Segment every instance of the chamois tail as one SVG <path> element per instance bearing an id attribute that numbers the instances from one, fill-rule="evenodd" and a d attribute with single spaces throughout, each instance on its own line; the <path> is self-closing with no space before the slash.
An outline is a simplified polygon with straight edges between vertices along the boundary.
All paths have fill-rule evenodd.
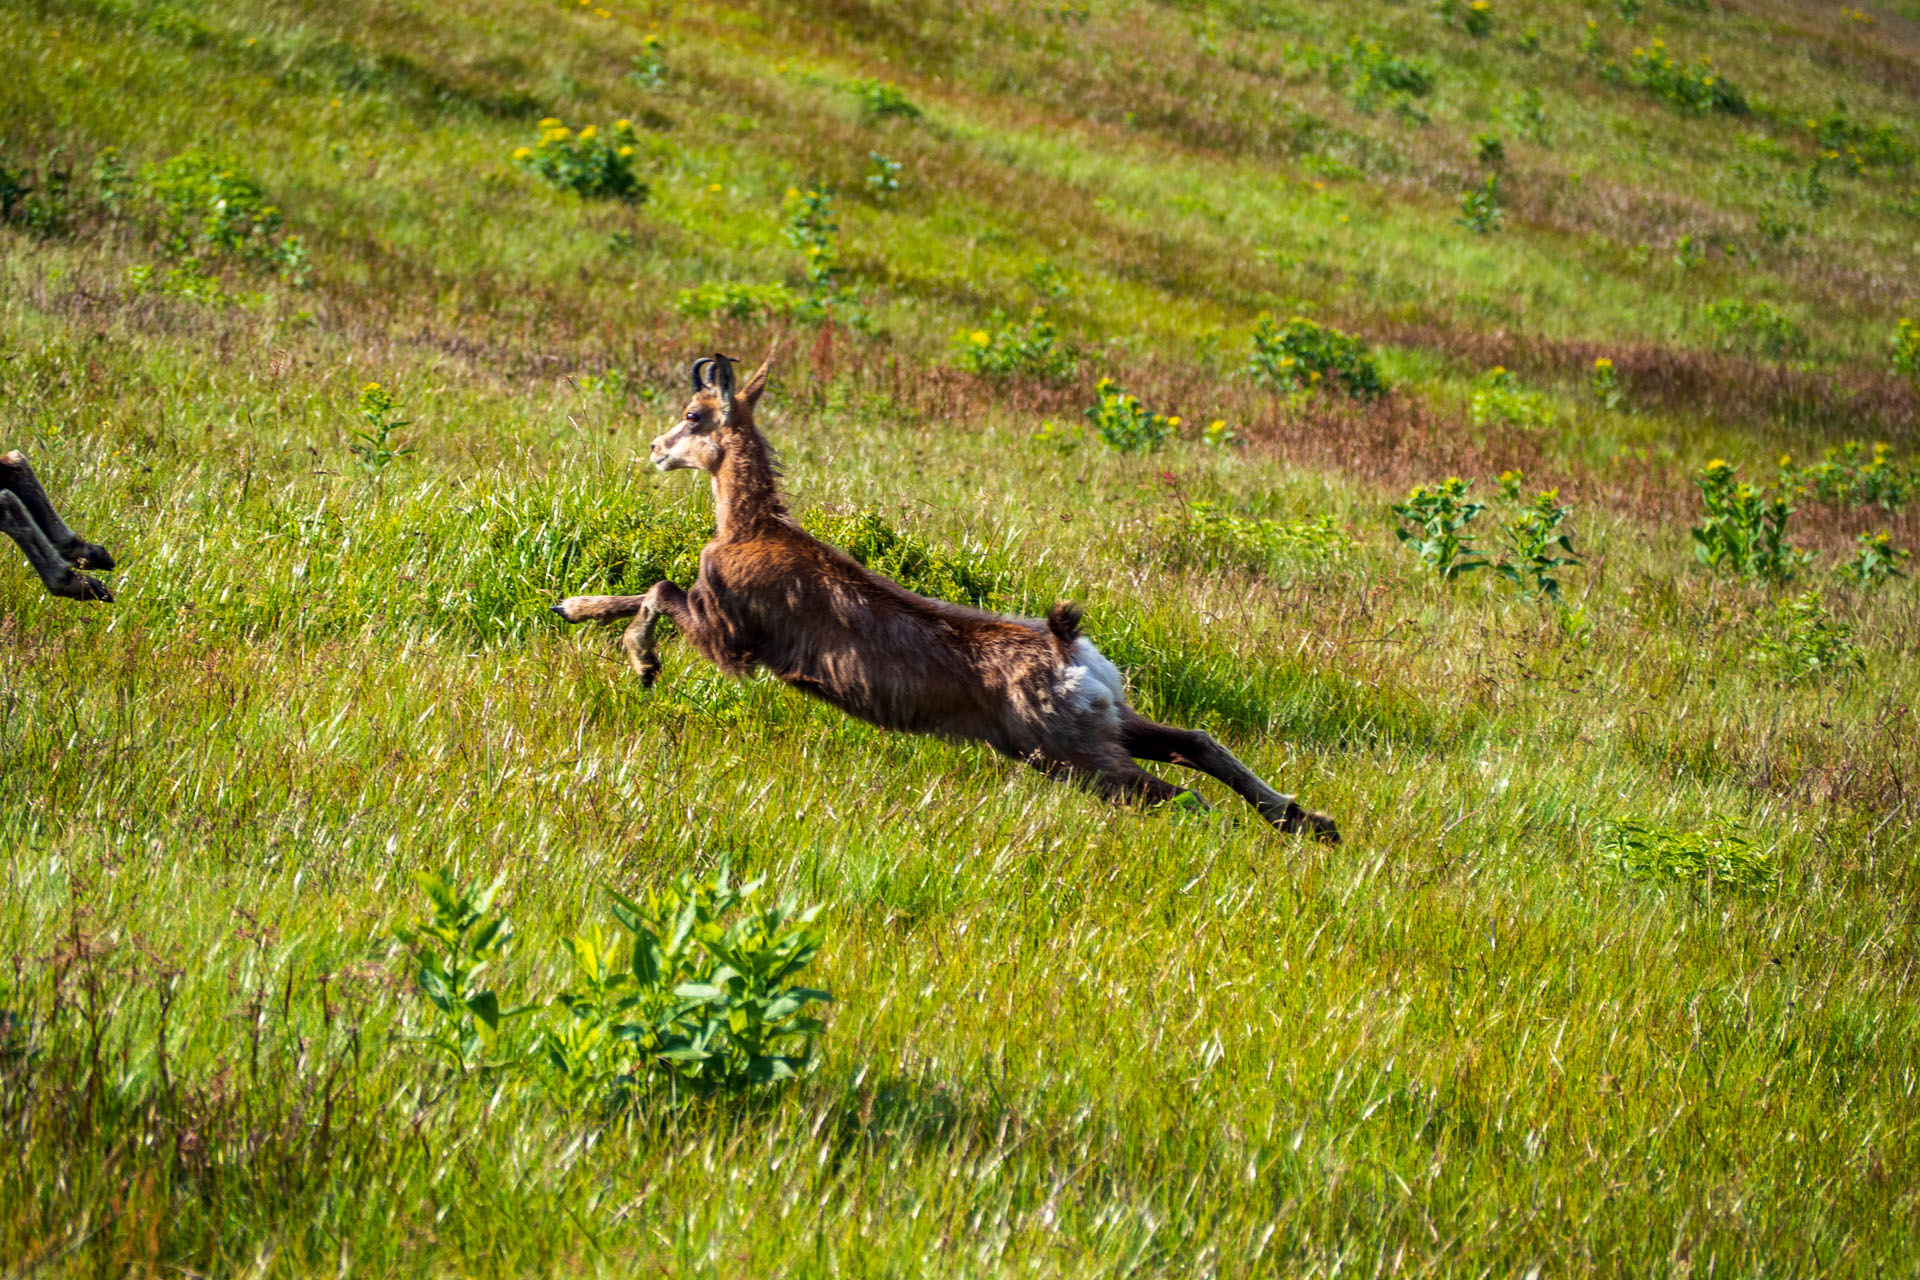
<path id="1" fill-rule="evenodd" d="M 1046 623 L 1063 654 L 1069 651 L 1080 637 L 1079 627 L 1084 612 L 1078 604 L 1063 602 L 1055 605 L 1047 614 Z"/>

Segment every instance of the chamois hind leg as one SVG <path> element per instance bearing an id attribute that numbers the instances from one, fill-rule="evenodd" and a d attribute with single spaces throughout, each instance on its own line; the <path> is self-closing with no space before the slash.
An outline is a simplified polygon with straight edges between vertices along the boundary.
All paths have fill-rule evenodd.
<path id="1" fill-rule="evenodd" d="M 1120 762 L 1097 760 L 1090 756 L 1059 757 L 1041 752 L 1028 757 L 1026 762 L 1049 777 L 1062 782 L 1083 783 L 1115 804 L 1156 804 L 1175 801 L 1186 795 L 1206 807 L 1203 799 L 1189 789 L 1179 787 L 1142 769 L 1130 759 Z"/>
<path id="2" fill-rule="evenodd" d="M 24 456 L 17 450 L 0 455 L 0 491 L 13 492 L 29 517 L 62 560 L 74 568 L 108 571 L 114 567 L 114 559 L 105 549 L 80 537 L 61 519 Z"/>
<path id="3" fill-rule="evenodd" d="M 21 548 L 51 594 L 62 597 L 87 601 L 112 602 L 113 595 L 103 583 L 71 569 L 14 491 L 0 489 L 0 532 L 10 536 Z"/>
<path id="4" fill-rule="evenodd" d="M 1338 843 L 1339 837 L 1336 823 L 1326 815 L 1306 810 L 1292 797 L 1275 791 L 1207 733 L 1158 723 L 1129 710 L 1121 724 L 1121 745 L 1132 757 L 1181 765 L 1209 774 L 1227 785 L 1256 809 L 1261 816 L 1285 832 L 1310 834 L 1323 842 Z"/>

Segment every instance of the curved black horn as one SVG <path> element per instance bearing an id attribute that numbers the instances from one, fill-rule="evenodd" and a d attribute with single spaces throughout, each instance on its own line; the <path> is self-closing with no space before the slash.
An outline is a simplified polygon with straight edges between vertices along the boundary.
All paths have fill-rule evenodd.
<path id="1" fill-rule="evenodd" d="M 706 389 L 712 384 L 708 381 L 703 380 L 703 371 L 713 366 L 715 362 L 712 357 L 705 357 L 696 360 L 692 366 L 691 373 L 692 389 L 696 393 Z"/>

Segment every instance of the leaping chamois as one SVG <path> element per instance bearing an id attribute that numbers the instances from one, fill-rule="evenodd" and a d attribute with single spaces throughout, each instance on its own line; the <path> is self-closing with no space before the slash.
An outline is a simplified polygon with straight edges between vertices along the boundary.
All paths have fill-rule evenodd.
<path id="1" fill-rule="evenodd" d="M 883 728 L 977 740 L 1057 778 L 1082 780 L 1113 800 L 1165 802 L 1184 791 L 1139 767 L 1135 758 L 1185 765 L 1219 778 L 1280 829 L 1337 842 L 1336 823 L 1272 789 L 1206 733 L 1154 723 L 1129 707 L 1118 670 L 1077 630 L 1082 611 L 1072 604 L 1056 605 L 1044 621 L 1010 618 L 916 595 L 807 533 L 784 506 L 768 444 L 755 426 L 755 411 L 766 386 L 772 353 L 736 393 L 731 359 L 717 354 L 692 364 L 693 396 L 680 420 L 651 444 L 651 461 L 662 471 L 696 467 L 711 476 L 716 516 L 715 537 L 702 549 L 697 580 L 688 591 L 666 580 L 635 596 L 574 596 L 553 607 L 569 623 L 630 619 L 622 640 L 633 668 L 649 687 L 662 669 L 653 638 L 662 615 L 720 670 L 739 678 L 762 666 L 789 684 Z"/>
<path id="2" fill-rule="evenodd" d="M 9 536 L 19 545 L 51 594 L 83 601 L 112 602 L 113 596 L 105 584 L 76 569 L 111 570 L 115 561 L 104 548 L 81 539 L 62 521 L 24 456 L 18 450 L 0 455 L 0 532 Z"/>

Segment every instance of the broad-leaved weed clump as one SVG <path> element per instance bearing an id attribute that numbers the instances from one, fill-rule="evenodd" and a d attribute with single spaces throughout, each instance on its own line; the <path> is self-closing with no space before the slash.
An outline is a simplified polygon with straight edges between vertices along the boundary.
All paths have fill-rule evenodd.
<path id="1" fill-rule="evenodd" d="M 201 263 L 224 257 L 275 268 L 292 283 L 304 284 L 309 266 L 301 237 L 287 232 L 280 209 L 270 201 L 263 186 L 232 162 L 195 148 L 142 168 L 143 189 L 158 210 L 158 228 L 162 250 L 176 258 Z"/>
<path id="2" fill-rule="evenodd" d="M 1920 324 L 1910 318 L 1899 318 L 1894 335 L 1890 338 L 1890 361 L 1894 369 L 1920 384 Z"/>
<path id="3" fill-rule="evenodd" d="M 1894 578 L 1907 577 L 1901 567 L 1911 556 L 1912 552 L 1894 546 L 1889 533 L 1883 531 L 1876 533 L 1863 533 L 1857 536 L 1855 557 L 1837 566 L 1835 573 L 1843 581 L 1860 589 L 1874 589 Z"/>
<path id="4" fill-rule="evenodd" d="M 1776 359 L 1806 355 L 1810 341 L 1798 324 L 1773 304 L 1765 301 L 1751 302 L 1735 299 L 1724 299 L 1710 306 L 1707 314 L 1723 349 L 1750 353 Z"/>
<path id="5" fill-rule="evenodd" d="M 860 105 L 863 117 L 870 123 L 888 118 L 917 119 L 923 114 L 920 108 L 910 100 L 898 86 L 886 81 L 875 79 L 855 81 L 850 88 Z"/>
<path id="6" fill-rule="evenodd" d="M 1110 378 L 1102 378 L 1096 385 L 1097 401 L 1083 412 L 1096 435 L 1109 446 L 1124 452 L 1146 451 L 1158 448 L 1171 439 L 1180 426 L 1180 418 L 1153 412 Z"/>
<path id="7" fill-rule="evenodd" d="M 1695 475 L 1694 482 L 1702 496 L 1704 511 L 1703 523 L 1691 529 L 1697 559 L 1715 572 L 1736 575 L 1759 581 L 1782 582 L 1791 578 L 1812 558 L 1786 542 L 1786 526 L 1794 509 L 1784 497 L 1768 497 L 1762 490 L 1738 479 L 1736 468 L 1723 459 L 1714 459 Z"/>
<path id="8" fill-rule="evenodd" d="M 1378 41 L 1354 36 L 1350 41 L 1345 56 L 1328 61 L 1328 77 L 1337 85 L 1346 84 L 1356 109 L 1366 112 L 1373 111 L 1383 96 L 1400 106 L 1412 107 L 1412 100 L 1427 96 L 1434 88 L 1435 78 L 1432 68 L 1425 62 L 1391 53 Z"/>
<path id="9" fill-rule="evenodd" d="M 1500 424 L 1525 428 L 1550 427 L 1554 420 L 1554 410 L 1544 394 L 1523 389 L 1512 372 L 1499 365 L 1477 378 L 1470 400 L 1470 417 L 1476 425 Z"/>
<path id="10" fill-rule="evenodd" d="M 1612 360 L 1606 357 L 1597 357 L 1589 373 L 1589 389 L 1605 409 L 1612 411 L 1620 409 L 1625 403 L 1625 389 Z"/>
<path id="11" fill-rule="evenodd" d="M 784 230 L 787 240 L 805 256 L 806 275 L 814 295 L 811 301 L 818 310 L 829 306 L 838 293 L 839 225 L 831 190 L 823 185 L 787 189 L 784 200 L 787 217 Z"/>
<path id="12" fill-rule="evenodd" d="M 1632 878 L 1661 883 L 1763 894 L 1771 892 L 1779 882 L 1779 869 L 1770 851 L 1758 850 L 1744 837 L 1721 823 L 1702 830 L 1690 830 L 1635 817 L 1618 819 L 1602 825 L 1597 843 L 1600 860 Z"/>
<path id="13" fill-rule="evenodd" d="M 408 953 L 415 986 L 433 1012 L 418 1039 L 459 1070 L 510 1076 L 544 1089 L 566 1107 L 604 1112 L 646 1098 L 669 1103 L 693 1096 L 733 1094 L 795 1078 L 809 1063 L 822 1025 L 811 1010 L 832 997 L 797 983 L 824 941 L 812 908 L 754 903 L 763 882 L 735 885 L 725 862 L 713 877 L 681 876 L 673 885 L 637 899 L 609 891 L 610 913 L 619 931 L 612 940 L 595 926 L 561 943 L 573 963 L 572 982 L 552 999 L 504 1008 L 500 985 L 514 932 L 493 906 L 500 882 L 485 890 L 461 886 L 445 872 L 417 876 L 432 908 L 427 918 L 394 934 Z M 513 1035 L 512 1022 L 536 1014 L 538 1029 L 530 1035 Z"/>
<path id="14" fill-rule="evenodd" d="M 663 43 L 657 34 L 649 33 L 643 40 L 641 52 L 632 57 L 632 69 L 627 72 L 624 78 L 626 82 L 644 90 L 657 91 L 666 87 L 669 75 L 669 68 L 665 55 Z"/>
<path id="15" fill-rule="evenodd" d="M 1820 501 L 1850 505 L 1877 504 L 1892 511 L 1906 504 L 1920 488 L 1920 477 L 1914 466 L 1896 461 L 1888 444 L 1876 441 L 1870 448 L 1856 439 L 1825 448 L 1821 462 L 1796 467 L 1790 455 L 1781 456 L 1779 479 L 1783 490 Z"/>
<path id="16" fill-rule="evenodd" d="M 1501 177 L 1497 171 L 1487 174 L 1480 184 L 1464 191 L 1459 198 L 1460 211 L 1456 224 L 1482 235 L 1495 233 L 1503 227 L 1506 212 L 1501 197 Z"/>
<path id="17" fill-rule="evenodd" d="M 1566 526 L 1570 509 L 1560 503 L 1558 489 L 1539 490 L 1529 503 L 1521 499 L 1522 474 L 1516 471 L 1507 471 L 1499 479 L 1503 494 L 1520 508 L 1502 524 L 1503 554 L 1493 566 L 1495 572 L 1523 593 L 1557 603 L 1560 599 L 1559 571 L 1582 564 L 1574 551 L 1570 530 Z"/>
<path id="18" fill-rule="evenodd" d="M 1866 668 L 1864 653 L 1853 639 L 1852 625 L 1836 620 L 1827 609 L 1818 591 L 1809 591 L 1778 603 L 1772 626 L 1755 645 L 1754 656 L 1773 669 L 1782 683 L 1794 684 L 1858 673 Z"/>
<path id="19" fill-rule="evenodd" d="M 1156 514 L 1152 525 L 1160 561 L 1173 566 L 1266 573 L 1290 564 L 1324 561 L 1347 551 L 1354 539 L 1327 514 L 1304 521 L 1284 521 L 1268 517 L 1240 517 L 1205 499 L 1184 502 L 1177 510 Z"/>
<path id="20" fill-rule="evenodd" d="M 1632 49 L 1627 74 L 1632 83 L 1675 104 L 1704 114 L 1714 111 L 1743 116 L 1749 108 L 1741 91 L 1715 67 L 1711 58 L 1703 55 L 1690 67 L 1677 60 L 1661 39 L 1656 38 L 1645 46 Z"/>
<path id="21" fill-rule="evenodd" d="M 362 387 L 356 401 L 356 409 L 366 426 L 350 433 L 352 441 L 348 447 L 370 471 L 382 471 L 396 459 L 412 451 L 393 443 L 393 433 L 410 422 L 401 416 L 404 411 L 392 393 L 377 382 L 369 382 Z"/>
<path id="22" fill-rule="evenodd" d="M 1487 567 L 1490 562 L 1482 550 L 1470 545 L 1467 527 L 1487 508 L 1470 497 L 1471 482 L 1455 476 L 1433 486 L 1421 485 L 1413 489 L 1404 501 L 1390 508 L 1398 523 L 1394 531 L 1397 539 L 1412 550 L 1423 564 L 1447 581 L 1473 570 Z"/>
<path id="23" fill-rule="evenodd" d="M 1849 172 L 1860 175 L 1873 165 L 1890 169 L 1905 169 L 1914 165 L 1915 149 L 1895 127 L 1884 123 L 1872 124 L 1854 119 L 1842 104 L 1823 117 L 1808 120 L 1804 123 L 1824 155 Z"/>
<path id="24" fill-rule="evenodd" d="M 1256 383 L 1277 389 L 1295 386 L 1316 389 L 1329 384 L 1356 398 L 1374 398 L 1389 390 L 1366 347 L 1353 336 L 1296 315 L 1288 319 L 1284 325 L 1276 325 L 1270 316 L 1261 316 L 1255 327 L 1247 371 Z"/>
<path id="25" fill-rule="evenodd" d="M 31 163 L 10 164 L 4 154 L 0 154 L 0 224 L 14 226 L 44 238 L 67 234 L 79 208 L 71 169 L 62 161 L 57 148 L 42 157 L 37 171 Z"/>
<path id="26" fill-rule="evenodd" d="M 557 118 L 549 117 L 539 122 L 540 137 L 534 145 L 517 147 L 512 155 L 513 163 L 559 189 L 573 192 L 585 198 L 603 198 L 635 203 L 645 200 L 649 187 L 639 178 L 637 138 L 629 120 L 621 119 L 604 131 L 590 124 L 576 132 Z"/>
<path id="27" fill-rule="evenodd" d="M 1017 323 L 996 312 L 987 326 L 958 335 L 953 343 L 955 364 L 965 370 L 1000 377 L 1023 376 L 1059 382 L 1072 378 L 1079 368 L 1080 354 L 1060 336 L 1058 330 L 1037 307 L 1024 321 Z"/>
<path id="28" fill-rule="evenodd" d="M 676 314 L 689 319 L 726 318 L 740 320 L 781 318 L 793 314 L 802 302 L 784 283 L 755 284 L 715 281 L 705 281 L 695 287 L 676 291 L 671 304 Z"/>

